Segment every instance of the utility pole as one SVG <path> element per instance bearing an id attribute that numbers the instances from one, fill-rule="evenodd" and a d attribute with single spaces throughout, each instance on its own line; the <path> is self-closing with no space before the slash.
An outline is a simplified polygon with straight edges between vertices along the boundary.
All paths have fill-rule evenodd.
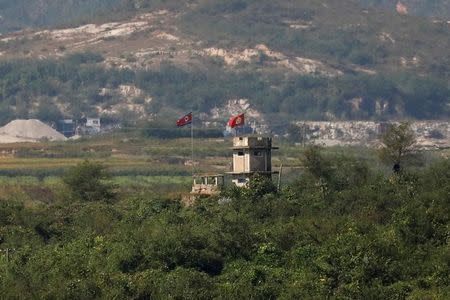
<path id="1" fill-rule="evenodd" d="M 195 170 L 194 155 L 194 124 L 193 117 L 192 115 L 191 126 L 191 154 L 192 172 L 192 176 L 196 175 L 195 174 Z"/>
<path id="2" fill-rule="evenodd" d="M 279 191 L 280 191 L 281 183 L 281 178 L 283 169 L 283 165 L 281 162 L 280 169 L 278 178 L 277 189 Z"/>

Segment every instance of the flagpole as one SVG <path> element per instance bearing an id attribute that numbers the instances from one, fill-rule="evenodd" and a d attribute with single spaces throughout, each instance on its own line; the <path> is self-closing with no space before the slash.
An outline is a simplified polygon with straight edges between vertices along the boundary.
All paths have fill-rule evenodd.
<path id="1" fill-rule="evenodd" d="M 191 126 L 191 153 L 192 171 L 192 175 L 193 177 L 195 172 L 194 167 L 195 169 L 194 160 L 194 124 L 193 117 L 192 115 Z"/>

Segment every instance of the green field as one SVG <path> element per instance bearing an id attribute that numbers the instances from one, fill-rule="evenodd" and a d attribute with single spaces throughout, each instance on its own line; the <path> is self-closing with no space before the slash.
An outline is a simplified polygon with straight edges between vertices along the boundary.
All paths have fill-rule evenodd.
<path id="1" fill-rule="evenodd" d="M 94 138 L 62 143 L 14 144 L 0 144 L 0 184 L 27 184 L 44 185 L 58 183 L 61 176 L 69 169 L 86 160 L 98 162 L 105 166 L 115 182 L 120 186 L 134 185 L 142 187 L 147 186 L 172 186 L 188 191 L 191 180 L 192 173 L 200 174 L 205 173 L 224 173 L 231 170 L 231 138 L 225 139 L 194 139 L 194 152 L 195 160 L 199 163 L 194 167 L 184 164 L 191 159 L 191 140 L 183 138 L 177 139 L 159 139 L 143 138 L 138 134 L 126 132 L 113 134 Z M 283 165 L 283 182 L 289 183 L 302 174 L 303 168 L 301 160 L 304 147 L 296 146 L 284 139 L 275 139 L 273 143 L 281 148 L 274 152 L 273 163 L 275 171 Z M 372 167 L 390 171 L 378 159 L 375 150 L 362 147 L 333 147 L 324 150 L 327 155 L 344 155 L 363 161 Z M 423 155 L 424 163 L 429 164 L 440 157 L 449 157 L 448 149 L 434 152 L 428 152 Z"/>

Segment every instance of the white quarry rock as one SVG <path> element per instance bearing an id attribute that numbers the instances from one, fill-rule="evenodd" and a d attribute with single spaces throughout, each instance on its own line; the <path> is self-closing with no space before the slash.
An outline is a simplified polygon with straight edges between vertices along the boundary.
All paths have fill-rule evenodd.
<path id="1" fill-rule="evenodd" d="M 0 128 L 0 143 L 27 142 L 36 142 L 40 140 L 59 141 L 65 141 L 66 137 L 54 129 L 40 121 L 35 119 L 29 120 L 15 120 Z"/>

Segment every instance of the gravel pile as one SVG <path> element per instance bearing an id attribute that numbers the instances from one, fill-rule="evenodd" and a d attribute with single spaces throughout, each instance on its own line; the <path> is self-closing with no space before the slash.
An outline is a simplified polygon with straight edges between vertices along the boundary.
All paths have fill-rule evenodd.
<path id="1" fill-rule="evenodd" d="M 35 119 L 29 120 L 15 120 L 0 128 L 0 143 L 28 142 L 37 142 L 41 140 L 58 141 L 65 141 L 66 137 L 62 134 L 57 131 L 44 123 L 40 121 Z"/>

